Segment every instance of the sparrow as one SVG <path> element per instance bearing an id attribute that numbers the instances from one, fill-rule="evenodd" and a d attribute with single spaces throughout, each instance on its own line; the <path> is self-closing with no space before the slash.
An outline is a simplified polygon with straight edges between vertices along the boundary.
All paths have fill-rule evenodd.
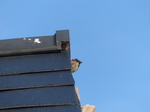
<path id="1" fill-rule="evenodd" d="M 71 72 L 73 73 L 77 71 L 79 67 L 82 62 L 78 59 L 72 59 L 71 62 L 71 67 L 72 65 Z"/>

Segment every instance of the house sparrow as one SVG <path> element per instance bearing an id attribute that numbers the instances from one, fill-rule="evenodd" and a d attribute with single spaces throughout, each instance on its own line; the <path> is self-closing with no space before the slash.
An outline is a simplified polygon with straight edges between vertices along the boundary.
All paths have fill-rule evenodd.
<path id="1" fill-rule="evenodd" d="M 73 73 L 78 70 L 79 67 L 82 62 L 78 59 L 72 59 L 71 62 L 71 67 L 72 65 L 71 72 Z"/>

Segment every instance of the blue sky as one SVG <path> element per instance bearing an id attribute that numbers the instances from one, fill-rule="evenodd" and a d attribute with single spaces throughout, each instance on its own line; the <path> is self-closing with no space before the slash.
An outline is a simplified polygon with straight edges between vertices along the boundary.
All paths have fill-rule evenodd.
<path id="1" fill-rule="evenodd" d="M 85 0 L 0 0 L 0 39 L 5 39 L 27 37 L 38 36 L 53 35 L 56 30 L 70 29 L 71 45 L 71 57 L 80 59 L 83 62 L 79 70 L 75 73 L 73 75 L 80 92 L 82 106 L 86 104 L 95 105 L 97 109 L 97 112 L 150 112 L 150 50 L 150 1 L 148 0 Z"/>

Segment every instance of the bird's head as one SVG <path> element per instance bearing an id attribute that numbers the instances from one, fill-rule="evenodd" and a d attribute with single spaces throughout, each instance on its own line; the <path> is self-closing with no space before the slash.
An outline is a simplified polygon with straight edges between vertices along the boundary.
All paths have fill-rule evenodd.
<path id="1" fill-rule="evenodd" d="M 72 59 L 72 61 L 77 62 L 80 64 L 83 62 L 78 59 Z"/>

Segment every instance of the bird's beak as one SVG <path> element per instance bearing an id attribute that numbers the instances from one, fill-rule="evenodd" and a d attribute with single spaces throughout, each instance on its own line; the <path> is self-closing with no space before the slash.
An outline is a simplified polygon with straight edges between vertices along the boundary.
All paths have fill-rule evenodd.
<path id="1" fill-rule="evenodd" d="M 80 65 L 82 62 L 83 61 L 79 61 Z"/>

